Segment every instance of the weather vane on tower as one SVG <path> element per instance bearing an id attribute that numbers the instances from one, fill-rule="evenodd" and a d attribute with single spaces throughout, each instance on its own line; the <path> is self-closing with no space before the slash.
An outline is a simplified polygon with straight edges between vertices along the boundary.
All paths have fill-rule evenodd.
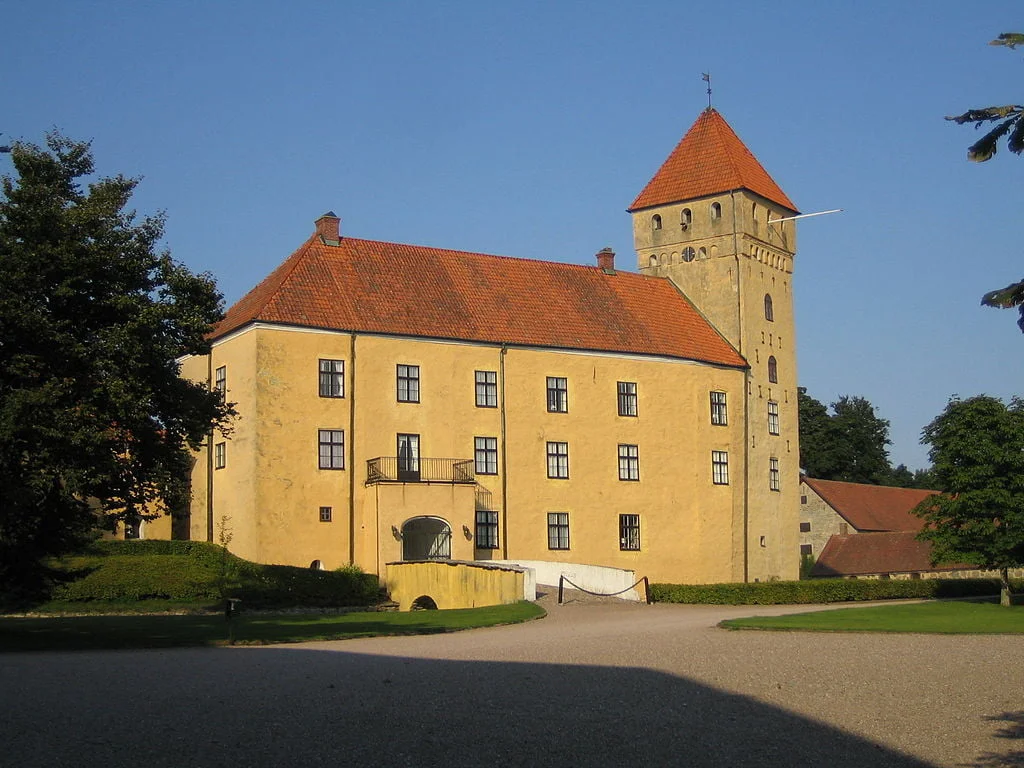
<path id="1" fill-rule="evenodd" d="M 708 101 L 708 109 L 712 109 L 712 98 L 711 77 L 710 73 L 702 73 L 702 80 L 708 83 L 707 91 Z"/>

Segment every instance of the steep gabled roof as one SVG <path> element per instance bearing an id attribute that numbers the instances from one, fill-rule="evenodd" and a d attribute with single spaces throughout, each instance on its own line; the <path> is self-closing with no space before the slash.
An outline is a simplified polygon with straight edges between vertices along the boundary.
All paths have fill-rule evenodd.
<path id="1" fill-rule="evenodd" d="M 795 213 L 797 208 L 718 112 L 708 107 L 699 117 L 631 205 L 629 211 L 693 199 L 738 189 L 746 189 Z"/>
<path id="2" fill-rule="evenodd" d="M 595 267 L 496 256 L 343 237 L 333 246 L 314 235 L 262 282 L 230 308 L 212 335 L 215 339 L 255 321 L 349 331 L 558 348 L 657 355 L 746 368 L 745 360 L 668 280 L 619 271 L 609 274 Z"/>
<path id="3" fill-rule="evenodd" d="M 836 535 L 830 538 L 811 570 L 811 576 L 848 576 L 878 574 L 956 570 L 976 567 L 964 564 L 931 566 L 931 543 L 915 540 L 916 533 L 910 531 Z"/>
<path id="4" fill-rule="evenodd" d="M 880 486 L 836 481 L 821 480 L 804 477 L 803 481 L 811 488 L 858 531 L 919 531 L 923 525 L 922 520 L 909 512 L 926 498 L 938 491 Z"/>

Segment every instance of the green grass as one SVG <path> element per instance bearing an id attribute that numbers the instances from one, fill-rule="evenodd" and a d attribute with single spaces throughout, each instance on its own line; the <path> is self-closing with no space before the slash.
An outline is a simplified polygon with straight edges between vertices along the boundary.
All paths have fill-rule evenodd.
<path id="1" fill-rule="evenodd" d="M 544 610 L 532 603 L 522 602 L 516 604 L 459 610 L 402 612 L 356 612 L 332 615 L 296 615 L 240 614 L 229 624 L 223 615 L 143 615 L 121 616 L 9 617 L 0 617 L 0 651 L 82 650 L 94 649 L 157 648 L 185 646 L 214 646 L 230 644 L 229 629 L 235 644 L 263 644 L 345 639 L 369 636 L 431 634 L 526 621 L 544 615 Z"/>
<path id="2" fill-rule="evenodd" d="M 1013 634 L 1024 633 L 1024 607 L 1006 608 L 992 602 L 975 602 L 953 601 L 838 609 L 770 617 L 757 616 L 723 621 L 720 626 L 731 629 L 787 630 L 831 632 L 870 632 L 960 634 Z"/>

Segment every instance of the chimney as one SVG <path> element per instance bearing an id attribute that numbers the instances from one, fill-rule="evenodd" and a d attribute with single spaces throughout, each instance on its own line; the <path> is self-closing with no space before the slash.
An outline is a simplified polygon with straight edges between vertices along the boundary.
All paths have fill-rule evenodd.
<path id="1" fill-rule="evenodd" d="M 325 244 L 338 246 L 340 243 L 340 219 L 332 210 L 319 217 L 315 222 L 315 234 L 318 235 Z"/>
<path id="2" fill-rule="evenodd" d="M 614 261 L 615 253 L 610 247 L 605 247 L 599 251 L 596 255 L 598 267 L 606 274 L 615 275 Z"/>

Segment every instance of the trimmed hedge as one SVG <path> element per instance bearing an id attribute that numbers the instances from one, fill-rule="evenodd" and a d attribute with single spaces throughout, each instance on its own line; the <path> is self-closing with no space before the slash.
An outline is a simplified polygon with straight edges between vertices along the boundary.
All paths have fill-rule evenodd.
<path id="1" fill-rule="evenodd" d="M 244 560 L 211 543 L 185 541 L 136 540 L 95 542 L 85 553 L 55 561 L 54 566 L 63 576 L 51 592 L 50 599 L 69 602 L 96 601 L 133 601 L 151 599 L 190 601 L 218 601 L 228 597 L 240 599 L 242 608 L 339 607 L 372 605 L 380 599 L 378 578 L 352 567 L 329 571 L 279 565 L 262 565 Z"/>
<path id="2" fill-rule="evenodd" d="M 697 585 L 684 585 L 657 583 L 650 585 L 652 601 L 671 603 L 742 605 L 808 604 L 894 599 L 971 597 L 998 594 L 1000 587 L 997 579 L 931 579 L 909 580 L 818 579 L 817 580 Z M 1015 582 L 1015 592 L 1024 586 L 1024 582 Z"/>

